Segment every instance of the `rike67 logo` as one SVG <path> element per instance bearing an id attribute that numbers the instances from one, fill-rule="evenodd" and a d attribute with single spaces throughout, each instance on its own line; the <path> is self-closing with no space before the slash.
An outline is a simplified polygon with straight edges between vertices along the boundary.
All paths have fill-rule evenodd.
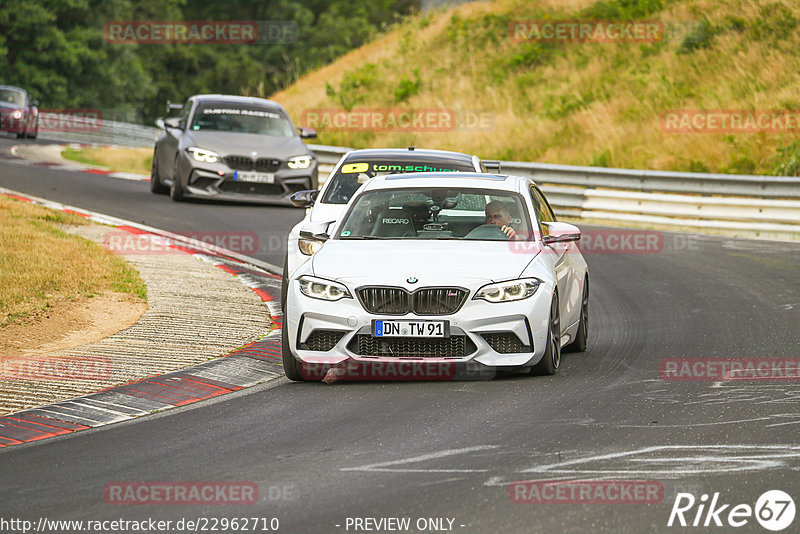
<path id="1" fill-rule="evenodd" d="M 757 500 L 754 507 L 745 503 L 734 505 L 723 502 L 720 498 L 720 492 L 715 492 L 709 501 L 709 494 L 703 494 L 698 500 L 692 493 L 678 493 L 675 498 L 667 526 L 718 527 L 724 526 L 737 528 L 749 524 L 754 516 L 756 520 L 763 528 L 776 532 L 784 530 L 793 523 L 796 511 L 795 504 L 791 496 L 780 490 L 769 490 L 762 494 Z"/>

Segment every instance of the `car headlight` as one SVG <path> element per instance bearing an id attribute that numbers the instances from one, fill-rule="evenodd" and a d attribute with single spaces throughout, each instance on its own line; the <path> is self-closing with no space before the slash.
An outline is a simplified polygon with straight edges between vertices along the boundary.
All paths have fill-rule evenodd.
<path id="1" fill-rule="evenodd" d="M 528 278 L 485 285 L 479 289 L 473 299 L 482 299 L 492 303 L 506 302 L 522 300 L 530 297 L 535 294 L 542 281 L 534 278 Z"/>
<path id="2" fill-rule="evenodd" d="M 22 111 L 20 110 L 14 110 L 12 114 L 12 117 L 15 119 L 21 119 L 23 115 Z"/>
<path id="3" fill-rule="evenodd" d="M 320 250 L 323 244 L 322 242 L 314 240 L 302 239 L 298 239 L 298 246 L 301 253 L 305 255 L 310 256 Z"/>
<path id="4" fill-rule="evenodd" d="M 309 297 L 329 301 L 337 301 L 343 298 L 352 298 L 347 288 L 343 284 L 319 278 L 304 275 L 299 278 L 300 289 L 303 294 Z"/>
<path id="5" fill-rule="evenodd" d="M 289 159 L 288 164 L 289 169 L 305 169 L 309 167 L 312 160 L 311 156 L 306 155 L 304 156 L 296 156 Z"/>
<path id="6" fill-rule="evenodd" d="M 197 161 L 211 163 L 215 163 L 219 159 L 219 155 L 212 151 L 196 147 L 190 147 L 186 149 L 192 154 L 193 158 Z"/>

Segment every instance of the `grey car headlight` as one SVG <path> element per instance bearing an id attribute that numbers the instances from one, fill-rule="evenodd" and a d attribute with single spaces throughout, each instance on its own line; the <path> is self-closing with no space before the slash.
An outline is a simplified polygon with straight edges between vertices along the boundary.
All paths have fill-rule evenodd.
<path id="1" fill-rule="evenodd" d="M 322 242 L 315 240 L 304 239 L 300 238 L 302 239 L 298 239 L 298 247 L 301 253 L 307 256 L 310 256 L 320 250 L 323 244 Z"/>
<path id="2" fill-rule="evenodd" d="M 319 278 L 304 275 L 299 278 L 300 289 L 303 294 L 309 297 L 329 301 L 337 301 L 343 298 L 352 298 L 347 288 L 343 284 Z"/>
<path id="3" fill-rule="evenodd" d="M 306 155 L 302 156 L 296 156 L 289 159 L 287 164 L 290 169 L 305 169 L 309 167 L 313 157 Z"/>
<path id="4" fill-rule="evenodd" d="M 219 155 L 214 152 L 209 150 L 196 147 L 190 147 L 186 149 L 192 154 L 193 158 L 197 161 L 211 163 L 215 163 L 219 159 Z"/>
<path id="5" fill-rule="evenodd" d="M 516 301 L 528 298 L 535 294 L 542 281 L 535 278 L 522 279 L 490 284 L 484 286 L 479 289 L 473 299 L 481 299 L 493 303 Z"/>

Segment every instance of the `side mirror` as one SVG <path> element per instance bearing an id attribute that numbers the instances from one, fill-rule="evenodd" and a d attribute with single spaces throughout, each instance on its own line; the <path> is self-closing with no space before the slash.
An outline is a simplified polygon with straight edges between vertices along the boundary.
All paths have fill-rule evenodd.
<path id="1" fill-rule="evenodd" d="M 301 228 L 299 234 L 299 238 L 323 242 L 327 241 L 330 237 L 328 233 L 329 227 L 336 221 L 330 221 L 326 222 L 316 222 L 308 223 Z"/>
<path id="2" fill-rule="evenodd" d="M 301 208 L 306 208 L 310 207 L 314 204 L 317 197 L 319 193 L 319 190 L 303 190 L 295 193 L 290 197 L 290 201 L 294 207 Z"/>
<path id="3" fill-rule="evenodd" d="M 165 129 L 166 126 L 163 118 L 160 117 L 155 120 L 155 124 L 158 128 L 162 129 Z"/>
<path id="4" fill-rule="evenodd" d="M 576 242 L 581 240 L 581 232 L 579 228 L 571 224 L 560 222 L 546 222 L 542 223 L 549 229 L 549 235 L 543 237 L 543 241 L 546 246 L 554 243 L 571 242 Z"/>
<path id="5" fill-rule="evenodd" d="M 37 100 L 32 100 L 30 103 L 30 105 L 34 107 L 38 107 L 40 104 L 41 103 Z"/>
<path id="6" fill-rule="evenodd" d="M 183 129 L 183 125 L 181 119 L 178 117 L 171 117 L 163 120 L 165 127 L 170 128 L 179 129 Z"/>
<path id="7" fill-rule="evenodd" d="M 299 129 L 301 138 L 316 138 L 317 136 L 317 132 L 313 129 L 312 128 L 300 127 Z"/>

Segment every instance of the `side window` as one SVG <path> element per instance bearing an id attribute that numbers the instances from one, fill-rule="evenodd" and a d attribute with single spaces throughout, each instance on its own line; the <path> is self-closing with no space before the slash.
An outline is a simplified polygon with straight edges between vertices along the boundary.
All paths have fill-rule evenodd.
<path id="1" fill-rule="evenodd" d="M 338 204 L 346 204 L 361 185 L 371 177 L 367 174 L 363 173 L 347 173 L 343 174 L 340 172 L 330 179 L 330 183 L 324 197 L 321 201 L 325 203 Z"/>
<path id="2" fill-rule="evenodd" d="M 189 116 L 192 106 L 193 102 L 190 100 L 185 103 L 178 116 L 180 120 L 181 128 L 185 128 L 188 123 Z"/>
<path id="3" fill-rule="evenodd" d="M 532 184 L 529 188 L 529 192 L 533 206 L 534 210 L 534 214 L 537 222 L 537 226 L 541 229 L 542 236 L 548 235 L 548 231 L 547 228 L 541 225 L 542 219 L 542 209 L 539 201 L 535 193 L 535 189 Z"/>
<path id="4" fill-rule="evenodd" d="M 534 186 L 533 189 L 533 193 L 537 198 L 542 211 L 542 220 L 545 222 L 556 222 L 556 218 L 552 209 L 548 202 L 540 190 Z"/>
<path id="5" fill-rule="evenodd" d="M 529 187 L 529 192 L 534 209 L 537 221 L 541 230 L 543 236 L 549 235 L 548 227 L 540 223 L 549 222 L 555 222 L 555 217 L 548 203 L 541 193 L 534 184 Z"/>

